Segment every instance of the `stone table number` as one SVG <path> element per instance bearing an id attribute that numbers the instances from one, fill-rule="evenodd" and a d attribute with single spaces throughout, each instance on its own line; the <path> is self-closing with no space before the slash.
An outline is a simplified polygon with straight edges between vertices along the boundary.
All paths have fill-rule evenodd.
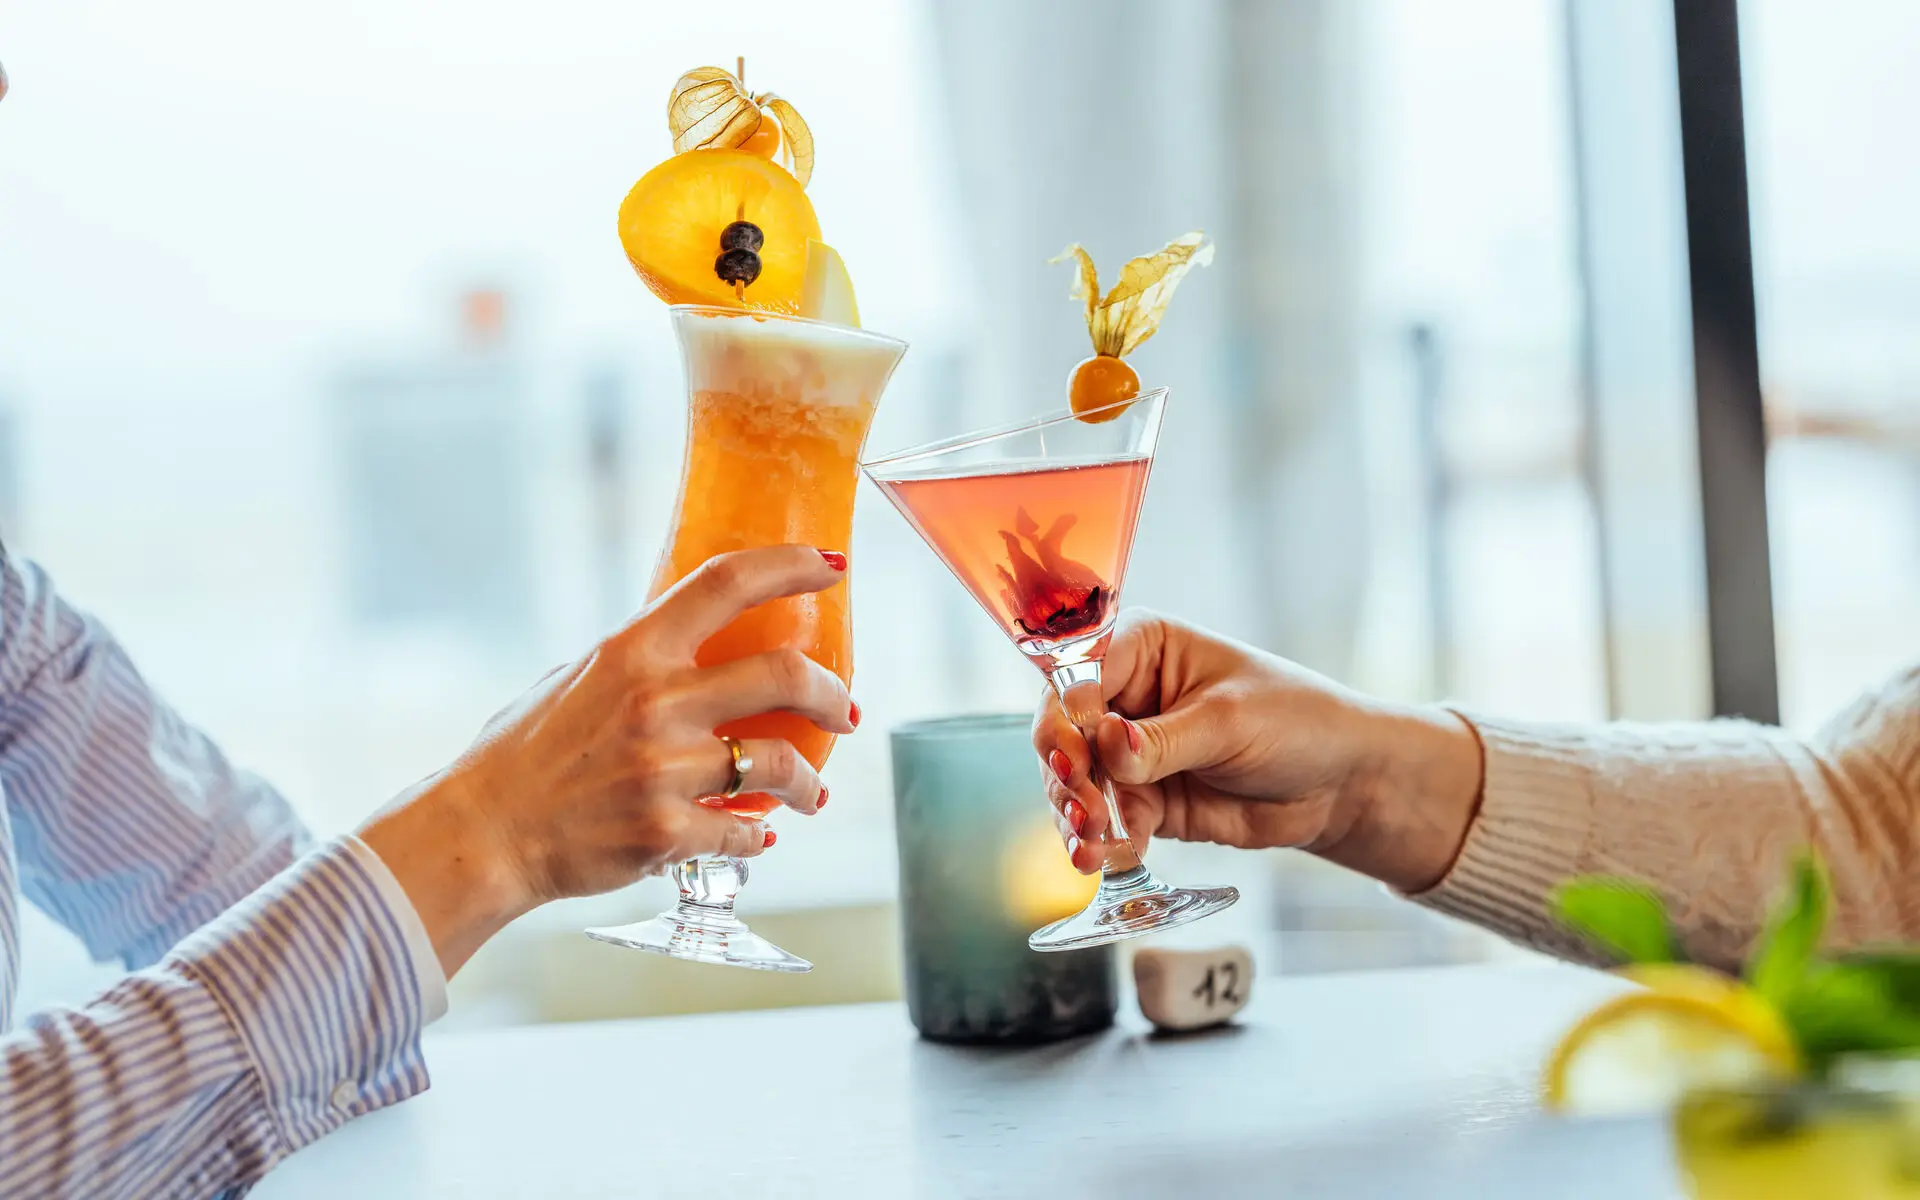
<path id="1" fill-rule="evenodd" d="M 1251 995 L 1254 968 L 1250 952 L 1240 945 L 1208 950 L 1141 949 L 1134 957 L 1134 975 L 1140 1008 L 1149 1021 L 1161 1030 L 1180 1032 L 1202 1029 L 1226 1022 L 1245 1007 Z"/>

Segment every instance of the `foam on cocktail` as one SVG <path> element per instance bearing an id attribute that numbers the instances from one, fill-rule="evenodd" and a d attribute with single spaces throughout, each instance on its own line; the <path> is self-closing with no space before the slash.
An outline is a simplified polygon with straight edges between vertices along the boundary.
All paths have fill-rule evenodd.
<path id="1" fill-rule="evenodd" d="M 694 393 L 711 392 L 750 398 L 775 399 L 802 407 L 873 407 L 899 358 L 900 346 L 896 341 L 850 328 L 811 321 L 768 319 L 720 311 L 684 310 L 691 316 L 678 324 L 687 363 L 689 390 Z"/>

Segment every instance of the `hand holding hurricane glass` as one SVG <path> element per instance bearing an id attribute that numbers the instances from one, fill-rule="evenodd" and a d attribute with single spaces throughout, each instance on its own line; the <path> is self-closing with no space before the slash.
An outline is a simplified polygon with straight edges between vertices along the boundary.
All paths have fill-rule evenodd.
<path id="1" fill-rule="evenodd" d="M 688 444 L 675 517 L 651 590 L 657 597 L 716 555 L 744 548 L 797 542 L 824 547 L 849 545 L 860 448 L 886 384 L 906 344 L 859 329 L 712 307 L 676 306 L 671 315 L 686 367 L 689 398 Z M 733 859 L 704 859 L 683 864 L 676 873 L 681 895 L 675 907 L 649 922 L 588 932 L 598 940 L 705 962 L 782 971 L 805 971 L 811 964 L 754 935 L 734 914 L 734 899 L 747 877 L 746 863 Z M 796 647 L 850 684 L 853 647 L 847 583 L 826 591 L 772 601 L 745 612 L 702 645 L 696 659 L 703 667 L 733 661 L 783 647 Z M 738 757 L 742 746 L 764 762 L 785 744 L 818 769 L 830 754 L 836 738 L 795 713 L 775 712 L 730 722 L 716 730 Z M 710 801 L 747 816 L 763 816 L 776 805 L 772 795 L 737 791 Z"/>

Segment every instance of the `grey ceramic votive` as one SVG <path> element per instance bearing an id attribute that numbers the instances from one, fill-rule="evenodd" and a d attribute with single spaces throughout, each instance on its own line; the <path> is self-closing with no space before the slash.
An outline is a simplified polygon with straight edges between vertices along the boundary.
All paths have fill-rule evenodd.
<path id="1" fill-rule="evenodd" d="M 899 859 L 905 993 L 912 1021 L 921 1034 L 934 1040 L 975 1043 L 1034 1043 L 1058 1040 L 1111 1026 L 1118 1002 L 1112 947 L 1041 955 L 1026 946 L 1030 930 L 1082 908 L 1095 886 L 1071 870 L 1051 819 L 1029 738 L 1030 715 L 1018 714 L 945 718 L 902 725 L 891 734 Z"/>

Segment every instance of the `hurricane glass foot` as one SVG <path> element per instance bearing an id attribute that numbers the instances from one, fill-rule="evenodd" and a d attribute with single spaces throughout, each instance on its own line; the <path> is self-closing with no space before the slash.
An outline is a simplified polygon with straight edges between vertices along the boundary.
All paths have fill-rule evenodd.
<path id="1" fill-rule="evenodd" d="M 747 865 L 739 859 L 713 857 L 690 860 L 675 868 L 681 893 L 675 907 L 650 920 L 622 926 L 587 929 L 589 938 L 620 946 L 698 962 L 768 971 L 807 972 L 813 965 L 755 934 L 734 914 L 734 898 L 747 877 Z"/>
<path id="2" fill-rule="evenodd" d="M 587 929 L 587 936 L 607 943 L 699 962 L 781 972 L 810 972 L 813 964 L 784 950 L 756 934 L 730 912 L 691 911 L 692 907 L 681 905 L 647 921 L 622 926 Z"/>

